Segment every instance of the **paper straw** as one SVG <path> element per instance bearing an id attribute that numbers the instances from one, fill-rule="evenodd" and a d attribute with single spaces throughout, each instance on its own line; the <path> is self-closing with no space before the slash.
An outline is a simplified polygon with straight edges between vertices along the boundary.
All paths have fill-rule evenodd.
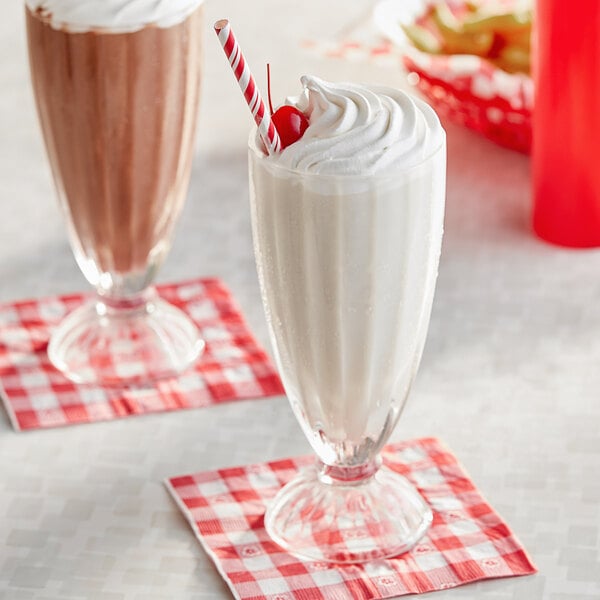
<path id="1" fill-rule="evenodd" d="M 256 84 L 235 37 L 228 20 L 224 19 L 216 22 L 214 28 L 236 78 L 256 123 L 260 135 L 269 154 L 277 153 L 281 148 L 280 138 L 274 125 Z"/>

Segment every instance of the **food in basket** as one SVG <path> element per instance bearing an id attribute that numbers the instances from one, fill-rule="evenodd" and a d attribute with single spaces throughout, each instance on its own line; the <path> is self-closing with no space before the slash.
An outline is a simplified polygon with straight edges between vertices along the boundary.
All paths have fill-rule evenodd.
<path id="1" fill-rule="evenodd" d="M 411 24 L 402 24 L 402 29 L 410 41 L 418 50 L 431 54 L 471 54 L 487 59 L 499 68 L 510 73 L 530 73 L 530 43 L 532 20 L 532 10 L 530 2 L 481 2 L 449 3 L 442 0 L 429 5 L 424 14 Z"/>

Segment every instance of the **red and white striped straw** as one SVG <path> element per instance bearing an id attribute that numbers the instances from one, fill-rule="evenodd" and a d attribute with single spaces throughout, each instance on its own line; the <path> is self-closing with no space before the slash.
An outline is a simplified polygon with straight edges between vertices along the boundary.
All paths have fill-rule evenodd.
<path id="1" fill-rule="evenodd" d="M 260 135 L 269 154 L 277 153 L 281 148 L 281 142 L 277 131 L 272 121 L 271 116 L 264 103 L 254 79 L 246 62 L 228 20 L 224 19 L 216 22 L 214 28 L 236 78 L 256 123 Z"/>

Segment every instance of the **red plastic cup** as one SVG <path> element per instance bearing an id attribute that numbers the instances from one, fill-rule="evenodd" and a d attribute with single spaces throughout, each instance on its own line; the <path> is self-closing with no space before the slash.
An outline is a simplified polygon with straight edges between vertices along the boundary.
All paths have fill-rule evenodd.
<path id="1" fill-rule="evenodd" d="M 535 105 L 533 119 L 533 150 L 532 154 L 534 203 L 533 212 L 533 228 L 542 239 L 559 245 L 573 247 L 589 247 L 600 246 L 600 2 L 593 0 L 570 2 L 563 0 L 537 0 L 536 29 L 534 36 Z"/>

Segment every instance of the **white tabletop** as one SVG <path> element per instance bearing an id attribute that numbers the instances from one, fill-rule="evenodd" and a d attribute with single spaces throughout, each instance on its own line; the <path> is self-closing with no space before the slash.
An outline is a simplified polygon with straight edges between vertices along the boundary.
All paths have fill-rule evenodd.
<path id="1" fill-rule="evenodd" d="M 391 440 L 436 435 L 451 447 L 482 491 L 522 540 L 540 570 L 536 576 L 484 582 L 435 594 L 435 599 L 600 599 L 600 250 L 570 251 L 543 244 L 530 233 L 529 160 L 448 123 L 449 165 L 446 230 L 436 297 L 424 359 L 409 404 Z M 283 397 L 36 432 L 15 433 L 0 408 L 0 599 L 54 599 L 134 600 L 228 598 L 229 592 L 160 482 L 168 476 L 307 453 L 309 448 Z M 367 0 L 318 2 L 224 0 L 207 4 L 205 71 L 199 146 L 188 200 L 169 259 L 160 273 L 160 282 L 214 274 L 229 284 L 259 340 L 268 346 L 251 249 L 245 149 L 250 117 L 209 25 L 218 17 L 230 17 L 262 86 L 264 62 L 271 61 L 275 99 L 298 90 L 298 77 L 307 71 L 332 79 L 348 79 L 405 85 L 401 70 L 320 58 L 306 53 L 298 43 L 305 38 L 322 37 L 368 10 Z M 56 204 L 30 93 L 21 2 L 4 1 L 0 32 L 0 301 L 80 290 L 86 285 L 74 262 Z"/>

